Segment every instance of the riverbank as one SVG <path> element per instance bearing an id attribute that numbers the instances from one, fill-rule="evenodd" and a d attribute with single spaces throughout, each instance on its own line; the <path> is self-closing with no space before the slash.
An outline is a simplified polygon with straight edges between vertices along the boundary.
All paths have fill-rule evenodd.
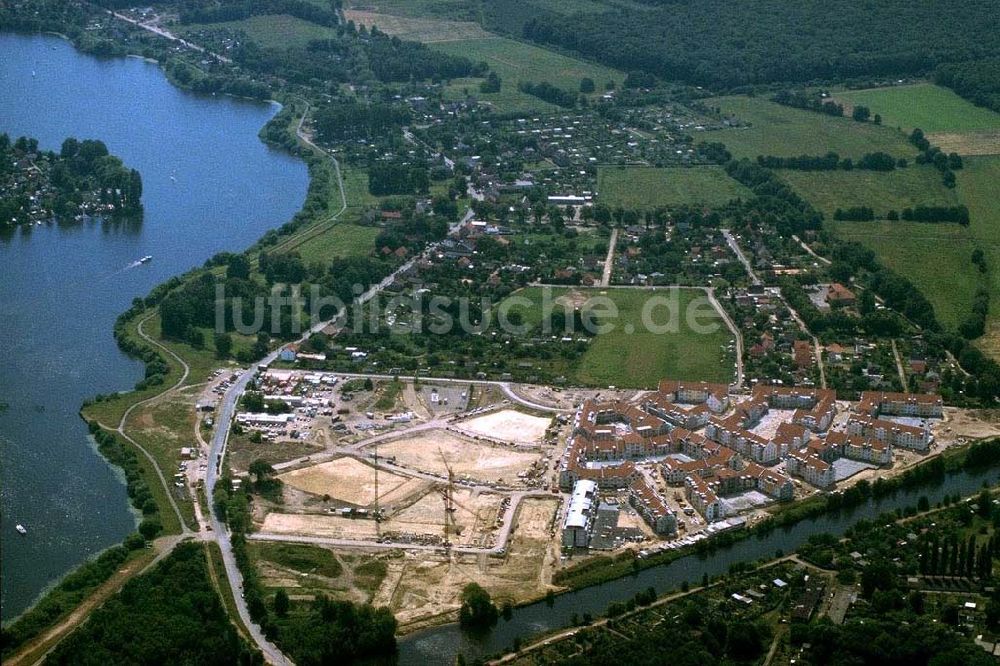
<path id="1" fill-rule="evenodd" d="M 951 494 L 972 494 L 985 482 L 995 483 L 1000 440 L 994 440 L 988 444 L 969 445 L 953 458 L 952 465 L 960 467 L 956 471 L 928 474 L 904 488 L 881 486 L 879 498 L 869 494 L 862 503 L 849 507 L 844 506 L 765 531 L 746 531 L 725 548 L 719 541 L 712 547 L 690 548 L 679 556 L 672 553 L 668 561 L 658 563 L 638 560 L 642 564 L 634 571 L 629 563 L 620 576 L 613 577 L 606 570 L 607 580 L 563 592 L 539 602 L 517 607 L 509 620 L 501 620 L 488 635 L 469 637 L 455 624 L 436 627 L 401 638 L 399 665 L 422 664 L 433 655 L 463 655 L 466 660 L 481 659 L 507 651 L 515 640 L 563 629 L 571 624 L 571 617 L 588 613 L 595 617 L 603 613 L 610 602 L 627 599 L 653 585 L 661 594 L 686 584 L 694 585 L 706 575 L 713 577 L 721 574 L 737 563 L 774 558 L 776 551 L 793 552 L 813 534 L 823 533 L 841 535 L 860 520 L 916 503 L 920 496 L 926 495 L 932 504 Z"/>

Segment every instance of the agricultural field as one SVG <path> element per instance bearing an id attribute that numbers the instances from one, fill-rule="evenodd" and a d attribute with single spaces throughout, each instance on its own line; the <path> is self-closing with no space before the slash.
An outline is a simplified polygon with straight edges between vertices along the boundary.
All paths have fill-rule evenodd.
<path id="1" fill-rule="evenodd" d="M 610 68 L 575 59 L 535 46 L 502 37 L 491 37 L 430 44 L 432 48 L 455 55 L 467 57 L 475 62 L 484 61 L 501 77 L 501 90 L 497 93 L 479 93 L 479 79 L 456 79 L 444 90 L 448 99 L 462 99 L 466 90 L 480 100 L 494 104 L 502 111 L 541 110 L 559 110 L 555 106 L 519 91 L 517 87 L 520 81 L 546 82 L 569 91 L 578 91 L 582 77 L 593 78 L 599 93 L 609 80 L 620 86 L 625 74 Z"/>
<path id="2" fill-rule="evenodd" d="M 671 207 L 686 204 L 722 205 L 734 198 L 752 196 L 746 187 L 729 177 L 720 166 L 698 166 L 671 168 L 639 167 L 599 167 L 597 190 L 600 202 L 611 206 L 638 209 L 649 209 L 662 206 Z"/>
<path id="3" fill-rule="evenodd" d="M 979 282 L 979 276 L 971 262 L 971 255 L 975 246 L 967 229 L 955 224 L 934 224 L 907 222 L 839 222 L 827 221 L 828 226 L 838 238 L 859 242 L 875 251 L 886 265 L 911 280 L 933 305 L 938 319 L 945 326 L 955 328 L 969 313 L 974 293 Z"/>
<path id="4" fill-rule="evenodd" d="M 822 172 L 779 170 L 779 175 L 815 207 L 830 217 L 837 208 L 845 209 L 854 206 L 870 206 L 877 216 L 882 217 L 890 210 L 900 211 L 905 208 L 921 205 L 932 206 L 954 206 L 960 203 L 958 194 L 943 185 L 940 172 L 931 166 L 912 164 L 908 167 L 890 172 L 878 172 L 861 170 Z"/>
<path id="5" fill-rule="evenodd" d="M 503 482 L 509 484 L 516 481 L 519 473 L 527 470 L 540 458 L 540 454 L 511 447 L 504 447 L 478 442 L 441 430 L 417 433 L 418 434 L 379 445 L 379 455 L 408 468 L 447 478 L 449 466 L 458 479 L 466 479 L 489 483 Z"/>
<path id="6" fill-rule="evenodd" d="M 241 30 L 253 41 L 266 48 L 304 47 L 312 40 L 332 38 L 337 31 L 288 15 L 281 14 L 256 16 L 241 20 L 207 24 L 193 24 L 177 27 L 176 31 L 181 35 L 216 29 Z"/>
<path id="7" fill-rule="evenodd" d="M 900 128 L 907 132 L 919 127 L 926 133 L 993 130 L 1000 131 L 1000 114 L 988 109 L 976 106 L 950 90 L 933 84 L 925 83 L 912 85 L 843 92 L 836 93 L 835 98 L 851 105 L 866 105 L 873 114 L 881 114 L 883 125 Z"/>
<path id="8" fill-rule="evenodd" d="M 531 308 L 513 307 L 511 311 L 520 313 L 525 324 L 537 324 L 542 318 L 544 289 L 549 289 L 548 299 L 557 303 L 605 314 L 610 309 L 589 299 L 604 297 L 609 299 L 618 313 L 618 317 L 601 317 L 596 323 L 612 323 L 612 330 L 592 337 L 584 354 L 569 371 L 572 382 L 588 385 L 653 388 L 662 377 L 720 382 L 733 381 L 733 363 L 724 349 L 732 340 L 731 334 L 702 291 L 690 289 L 666 289 L 656 290 L 621 288 L 577 290 L 573 289 L 532 287 L 515 293 L 532 301 Z M 642 322 L 643 307 L 653 296 L 676 304 L 676 317 L 662 304 L 651 310 L 653 325 L 677 330 L 653 331 Z M 691 328 L 695 321 L 685 313 L 697 313 L 697 323 L 704 325 L 712 332 L 700 333 Z"/>
<path id="9" fill-rule="evenodd" d="M 915 148 L 909 144 L 902 133 L 893 128 L 828 116 L 820 113 L 785 107 L 763 98 L 735 96 L 709 99 L 704 102 L 708 107 L 719 107 L 725 116 L 735 118 L 751 126 L 720 130 L 702 134 L 700 138 L 724 143 L 734 156 L 754 158 L 759 155 L 791 156 L 824 154 L 832 150 L 844 157 L 858 158 L 867 153 L 879 151 L 911 159 L 917 154 Z"/>

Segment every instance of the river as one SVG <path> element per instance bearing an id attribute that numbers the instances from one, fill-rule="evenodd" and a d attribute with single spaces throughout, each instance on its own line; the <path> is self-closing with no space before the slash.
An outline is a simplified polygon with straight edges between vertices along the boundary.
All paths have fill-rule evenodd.
<path id="1" fill-rule="evenodd" d="M 827 533 L 839 536 L 860 519 L 896 509 L 915 505 L 921 495 L 926 495 L 933 505 L 947 495 L 972 495 L 984 482 L 997 483 L 997 469 L 976 473 L 961 472 L 949 476 L 943 482 L 901 492 L 847 511 L 827 515 L 761 536 L 753 537 L 704 557 L 690 555 L 666 564 L 641 571 L 637 574 L 555 597 L 552 604 L 543 601 L 516 609 L 510 620 L 500 619 L 493 631 L 481 636 L 470 636 L 453 624 L 427 629 L 402 638 L 399 642 L 398 665 L 403 666 L 452 662 L 457 654 L 464 654 L 467 662 L 511 649 L 515 638 L 527 639 L 534 635 L 569 626 L 573 615 L 591 614 L 595 617 L 604 612 L 611 601 L 623 601 L 652 586 L 661 594 L 681 587 L 682 583 L 700 584 L 703 575 L 715 576 L 727 572 L 732 563 L 774 557 L 777 549 L 790 554 L 813 534 Z"/>
<path id="2" fill-rule="evenodd" d="M 142 376 L 142 366 L 119 353 L 112 336 L 113 321 L 135 298 L 223 250 L 239 251 L 291 218 L 304 201 L 309 176 L 303 162 L 263 144 L 256 134 L 278 109 L 276 105 L 185 93 L 171 85 L 156 65 L 137 58 L 98 59 L 81 53 L 57 36 L 0 35 L 0 132 L 37 137 L 43 149 L 58 150 L 66 136 L 100 139 L 130 167 L 137 168 L 143 176 L 145 216 L 139 224 L 83 223 L 22 228 L 0 237 L 0 338 L 5 342 L 0 362 L 0 401 L 8 406 L 0 414 L 0 536 L 2 540 L 1 615 L 5 622 L 22 612 L 46 587 L 90 556 L 120 541 L 137 523 L 128 506 L 123 480 L 96 452 L 77 413 L 81 402 L 91 395 L 129 389 Z M 150 264 L 128 267 L 144 254 L 154 256 Z M 21 538 L 13 528 L 19 521 L 29 530 Z"/>

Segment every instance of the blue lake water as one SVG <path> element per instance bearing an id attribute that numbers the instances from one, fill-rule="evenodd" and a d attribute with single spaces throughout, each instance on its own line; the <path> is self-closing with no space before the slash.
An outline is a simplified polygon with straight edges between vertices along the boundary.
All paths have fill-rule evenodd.
<path id="1" fill-rule="evenodd" d="M 303 203 L 309 178 L 304 163 L 260 142 L 257 131 L 279 110 L 276 105 L 185 93 L 171 85 L 156 65 L 137 58 L 98 59 L 78 52 L 67 42 L 53 36 L 2 34 L 0 43 L 0 132 L 37 137 L 43 149 L 58 150 L 66 136 L 102 139 L 113 153 L 143 174 L 145 215 L 140 225 L 88 223 L 26 227 L 0 238 L 0 400 L 9 407 L 0 413 L 0 536 L 2 543 L 2 618 L 7 621 L 21 612 L 51 583 L 87 558 L 122 539 L 135 525 L 122 480 L 95 451 L 77 414 L 81 402 L 94 394 L 129 389 L 141 376 L 142 366 L 119 353 L 112 336 L 113 321 L 135 298 L 223 250 L 239 251 L 290 219 Z M 144 254 L 155 257 L 150 264 L 125 268 Z M 13 528 L 19 521 L 29 530 L 23 538 Z"/>

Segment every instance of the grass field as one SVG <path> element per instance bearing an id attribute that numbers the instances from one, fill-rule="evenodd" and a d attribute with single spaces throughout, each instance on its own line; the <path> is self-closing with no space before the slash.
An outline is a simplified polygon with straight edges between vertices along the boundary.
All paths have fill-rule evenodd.
<path id="1" fill-rule="evenodd" d="M 981 348 L 995 359 L 1000 360 L 1000 202 L 997 197 L 997 185 L 1000 181 L 1000 157 L 966 157 L 964 168 L 958 172 L 957 191 L 962 201 L 970 210 L 971 221 L 969 231 L 974 243 L 986 252 L 991 269 L 992 289 L 991 309 L 986 333 L 980 341 Z"/>
<path id="2" fill-rule="evenodd" d="M 967 205 L 970 211 L 971 223 L 967 229 L 953 224 L 931 224 L 896 222 L 827 222 L 828 227 L 840 238 L 858 241 L 874 250 L 887 265 L 912 280 L 933 305 L 939 321 L 947 327 L 955 327 L 968 315 L 973 296 L 982 279 L 969 260 L 975 247 L 982 247 L 989 257 L 993 294 L 1000 294 L 1000 209 L 996 197 L 996 183 L 1000 181 L 1000 157 L 971 157 L 965 159 L 965 168 L 956 172 L 958 185 L 953 191 L 940 185 L 932 169 L 923 170 L 913 166 L 887 174 L 858 172 L 809 173 L 785 171 L 781 175 L 817 207 L 829 214 L 836 206 L 869 205 L 882 215 L 890 208 L 899 209 L 907 205 Z M 980 341 L 981 348 L 1000 359 L 1000 303 L 993 302 L 987 333 Z"/>
<path id="3" fill-rule="evenodd" d="M 836 98 L 845 100 L 854 105 L 863 105 L 882 116 L 883 124 L 892 127 L 898 127 L 906 131 L 920 127 L 925 133 L 944 132 L 960 132 L 982 130 L 1000 130 L 1000 114 L 985 108 L 974 105 L 948 89 L 930 83 L 836 93 Z"/>
<path id="4" fill-rule="evenodd" d="M 375 239 L 380 231 L 377 227 L 364 226 L 346 223 L 341 223 L 335 225 L 328 230 L 310 238 L 295 248 L 305 263 L 318 262 L 328 263 L 337 257 L 344 258 L 356 256 L 366 256 L 373 250 Z"/>
<path id="5" fill-rule="evenodd" d="M 893 128 L 866 123 L 859 123 L 847 118 L 836 118 L 819 113 L 786 107 L 759 97 L 752 98 L 739 96 L 709 99 L 704 102 L 711 107 L 720 107 L 723 113 L 752 125 L 746 128 L 735 128 L 705 133 L 700 137 L 707 141 L 723 142 L 735 156 L 753 158 L 759 155 L 794 156 L 805 154 L 814 155 L 834 151 L 845 157 L 859 157 L 866 153 L 880 151 L 897 156 L 912 158 L 917 153 L 901 133 Z"/>
<path id="6" fill-rule="evenodd" d="M 390 35 L 397 36 L 401 39 L 428 43 L 441 42 L 490 37 L 490 33 L 482 29 L 478 23 L 467 21 L 446 20 L 434 18 L 419 18 L 395 15 L 363 10 L 345 10 L 345 18 L 357 24 L 369 27 L 376 26 L 380 31 Z"/>
<path id="7" fill-rule="evenodd" d="M 333 38 L 337 31 L 288 15 L 277 15 L 255 16 L 243 20 L 206 24 L 193 24 L 178 27 L 177 31 L 182 35 L 203 30 L 223 29 L 242 30 L 253 41 L 265 47 L 272 48 L 305 47 L 311 40 Z"/>
<path id="8" fill-rule="evenodd" d="M 481 94 L 478 87 L 479 79 L 465 79 L 453 81 L 446 91 L 446 96 L 451 99 L 461 98 L 465 88 L 484 101 L 491 102 L 504 111 L 525 110 L 551 110 L 559 108 L 520 92 L 517 87 L 519 81 L 529 81 L 537 83 L 544 81 L 566 90 L 577 91 L 583 77 L 593 78 L 600 92 L 607 81 L 614 81 L 619 86 L 624 78 L 624 73 L 606 67 L 571 58 L 545 49 L 502 37 L 487 38 L 435 43 L 431 47 L 444 52 L 466 57 L 475 62 L 484 61 L 501 77 L 501 90 L 497 93 Z"/>
<path id="9" fill-rule="evenodd" d="M 908 167 L 890 172 L 879 172 L 855 170 L 849 171 L 815 172 L 788 170 L 779 170 L 780 176 L 816 207 L 830 217 L 836 208 L 845 208 L 864 205 L 873 208 L 878 216 L 883 216 L 890 210 L 900 211 L 904 208 L 918 205 L 941 206 L 952 206 L 960 204 L 957 192 L 942 185 L 940 172 L 930 166 L 912 165 Z"/>
<path id="10" fill-rule="evenodd" d="M 599 167 L 597 189 L 600 202 L 613 206 L 641 209 L 689 204 L 721 205 L 734 198 L 751 196 L 750 191 L 741 184 L 729 177 L 720 166 L 701 166 L 686 168 L 623 167 Z"/>
<path id="11" fill-rule="evenodd" d="M 874 250 L 885 264 L 911 280 L 933 305 L 938 319 L 944 326 L 955 327 L 968 315 L 979 277 L 970 260 L 974 244 L 967 229 L 953 224 L 935 224 L 900 222 L 826 222 L 839 238 L 857 241 Z"/>
<path id="12" fill-rule="evenodd" d="M 614 330 L 592 337 L 587 350 L 571 370 L 572 380 L 578 383 L 597 386 L 654 387 L 660 379 L 667 377 L 685 380 L 728 382 L 733 380 L 733 362 L 726 357 L 723 348 L 732 341 L 731 334 L 700 290 L 652 290 L 629 289 L 575 290 L 567 288 L 552 288 L 549 297 L 560 304 L 564 298 L 580 304 L 588 298 L 603 296 L 610 298 L 619 313 L 619 317 L 601 319 L 600 323 L 611 322 Z M 673 318 L 662 305 L 652 310 L 653 324 L 661 325 L 669 321 L 676 322 L 676 331 L 659 333 L 649 330 L 642 322 L 643 305 L 654 295 L 666 298 L 676 296 L 679 316 Z M 524 323 L 538 323 L 542 316 L 543 287 L 533 287 L 518 291 L 517 295 L 529 298 L 535 305 L 531 308 L 520 309 Z M 713 328 L 711 333 L 699 333 L 693 330 L 684 313 L 693 312 L 696 307 L 699 321 Z M 603 304 L 600 311 L 608 312 Z"/>

